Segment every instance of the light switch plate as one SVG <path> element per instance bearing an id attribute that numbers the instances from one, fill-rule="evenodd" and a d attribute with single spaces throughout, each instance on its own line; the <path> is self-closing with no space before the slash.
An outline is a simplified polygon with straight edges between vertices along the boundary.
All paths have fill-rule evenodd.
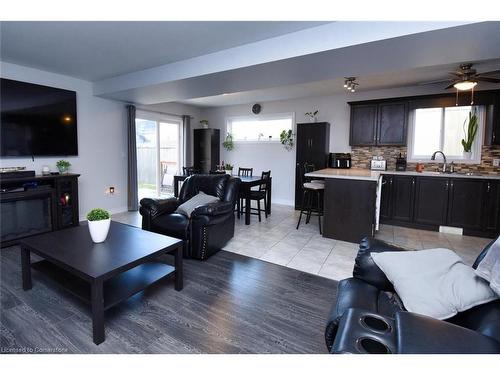
<path id="1" fill-rule="evenodd" d="M 498 167 L 500 167 L 500 159 L 493 159 L 493 166 Z"/>

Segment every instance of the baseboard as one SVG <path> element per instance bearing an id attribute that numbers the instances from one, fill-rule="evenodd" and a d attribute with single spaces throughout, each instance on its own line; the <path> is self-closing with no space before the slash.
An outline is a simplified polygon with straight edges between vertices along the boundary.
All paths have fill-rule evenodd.
<path id="1" fill-rule="evenodd" d="M 444 233 L 460 235 L 463 235 L 463 228 L 454 227 L 444 226 L 440 226 L 439 228 L 439 232 Z"/>
<path id="2" fill-rule="evenodd" d="M 106 209 L 111 215 L 126 212 L 128 211 L 128 207 L 120 207 L 118 208 Z M 86 219 L 86 214 L 82 215 L 80 215 L 79 220 L 81 221 L 85 221 Z"/>
<path id="3" fill-rule="evenodd" d="M 294 207 L 295 203 L 295 202 L 291 200 L 279 199 L 272 198 L 272 204 L 277 204 L 281 205 L 290 206 Z"/>

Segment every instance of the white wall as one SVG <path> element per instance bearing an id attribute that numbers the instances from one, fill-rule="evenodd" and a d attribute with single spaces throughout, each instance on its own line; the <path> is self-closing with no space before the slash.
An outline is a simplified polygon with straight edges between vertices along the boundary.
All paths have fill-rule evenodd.
<path id="1" fill-rule="evenodd" d="M 109 210 L 113 213 L 127 210 L 127 152 L 126 129 L 126 116 L 124 103 L 98 98 L 93 96 L 91 83 L 86 81 L 13 64 L 0 62 L 0 68 L 1 77 L 77 91 L 78 140 L 79 152 L 78 157 L 65 157 L 72 163 L 71 172 L 81 174 L 79 181 L 79 197 L 80 217 L 84 216 L 89 210 L 95 207 L 101 207 Z M 49 157 L 39 158 L 35 157 L 34 163 L 30 158 L 5 158 L 0 160 L 1 166 L 24 166 L 29 170 L 35 170 L 37 174 L 41 174 L 42 166 L 48 165 L 53 171 L 57 170 L 55 164 L 61 157 Z M 105 194 L 108 186 L 115 186 L 115 195 Z"/>
<path id="2" fill-rule="evenodd" d="M 349 139 L 349 122 L 350 112 L 348 101 L 354 101 L 403 96 L 420 95 L 441 92 L 432 87 L 420 87 L 380 90 L 368 92 L 344 93 L 328 96 L 304 98 L 282 101 L 262 102 L 262 114 L 283 113 L 295 113 L 295 123 L 309 122 L 304 113 L 313 110 L 319 109 L 318 121 L 325 121 L 330 123 L 330 152 L 350 152 Z M 238 167 L 254 167 L 254 172 L 259 174 L 264 170 L 271 170 L 273 178 L 273 202 L 282 204 L 293 205 L 295 192 L 295 149 L 289 152 L 285 150 L 281 144 L 246 144 L 237 143 L 234 150 L 229 152 L 221 148 L 221 159 Z M 252 117 L 251 108 L 252 104 L 209 108 L 205 109 L 201 112 L 201 116 L 208 119 L 211 127 L 221 128 L 221 137 L 225 135 L 226 117 L 247 115 Z"/>

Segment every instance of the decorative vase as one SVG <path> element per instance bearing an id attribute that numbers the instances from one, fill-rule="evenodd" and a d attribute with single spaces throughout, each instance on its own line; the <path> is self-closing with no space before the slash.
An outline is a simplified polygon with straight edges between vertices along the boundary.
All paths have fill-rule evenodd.
<path id="1" fill-rule="evenodd" d="M 464 151 L 463 154 L 464 159 L 470 160 L 472 157 L 472 152 Z"/>
<path id="2" fill-rule="evenodd" d="M 106 220 L 88 221 L 89 232 L 94 243 L 99 243 L 104 242 L 108 234 L 110 226 L 111 219 L 104 219 Z"/>
<path id="3" fill-rule="evenodd" d="M 232 173 L 233 169 L 227 169 L 225 170 L 226 174 L 231 175 L 232 175 Z"/>
<path id="4" fill-rule="evenodd" d="M 201 123 L 202 129 L 208 129 L 209 128 L 209 124 L 205 123 L 203 123 L 202 125 Z"/>
<path id="5" fill-rule="evenodd" d="M 64 174 L 68 173 L 69 167 L 63 166 L 57 166 L 57 168 L 59 172 L 59 173 Z"/>

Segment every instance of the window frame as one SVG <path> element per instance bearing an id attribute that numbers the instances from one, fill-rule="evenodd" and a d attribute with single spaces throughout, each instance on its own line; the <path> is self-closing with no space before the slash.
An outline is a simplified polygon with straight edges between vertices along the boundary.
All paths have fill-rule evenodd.
<path id="1" fill-rule="evenodd" d="M 431 155 L 426 156 L 414 155 L 413 151 L 414 147 L 416 112 L 417 109 L 434 108 L 441 108 L 442 112 L 441 120 L 440 139 L 440 151 L 443 148 L 445 116 L 444 117 L 445 109 L 451 106 L 445 106 L 443 107 L 430 107 L 414 108 L 410 111 L 409 116 L 408 138 L 407 145 L 407 161 L 414 163 L 418 162 L 425 163 L 436 163 L 436 160 L 431 160 Z M 452 162 L 464 164 L 481 164 L 483 140 L 485 123 L 485 108 L 481 105 L 474 105 L 471 107 L 476 107 L 479 125 L 472 151 L 472 159 L 457 158 L 446 155 L 447 162 Z"/>
<path id="2" fill-rule="evenodd" d="M 285 113 L 261 114 L 257 115 L 231 116 L 226 117 L 225 126 L 225 131 L 224 140 L 228 133 L 232 133 L 232 122 L 236 120 L 243 121 L 264 121 L 269 120 L 290 119 L 292 132 L 295 134 L 295 130 L 296 126 L 295 121 L 295 112 L 289 112 Z M 260 140 L 256 139 L 249 140 L 233 139 L 233 143 L 248 144 L 279 144 L 281 143 L 279 138 L 270 140 L 266 138 Z"/>

